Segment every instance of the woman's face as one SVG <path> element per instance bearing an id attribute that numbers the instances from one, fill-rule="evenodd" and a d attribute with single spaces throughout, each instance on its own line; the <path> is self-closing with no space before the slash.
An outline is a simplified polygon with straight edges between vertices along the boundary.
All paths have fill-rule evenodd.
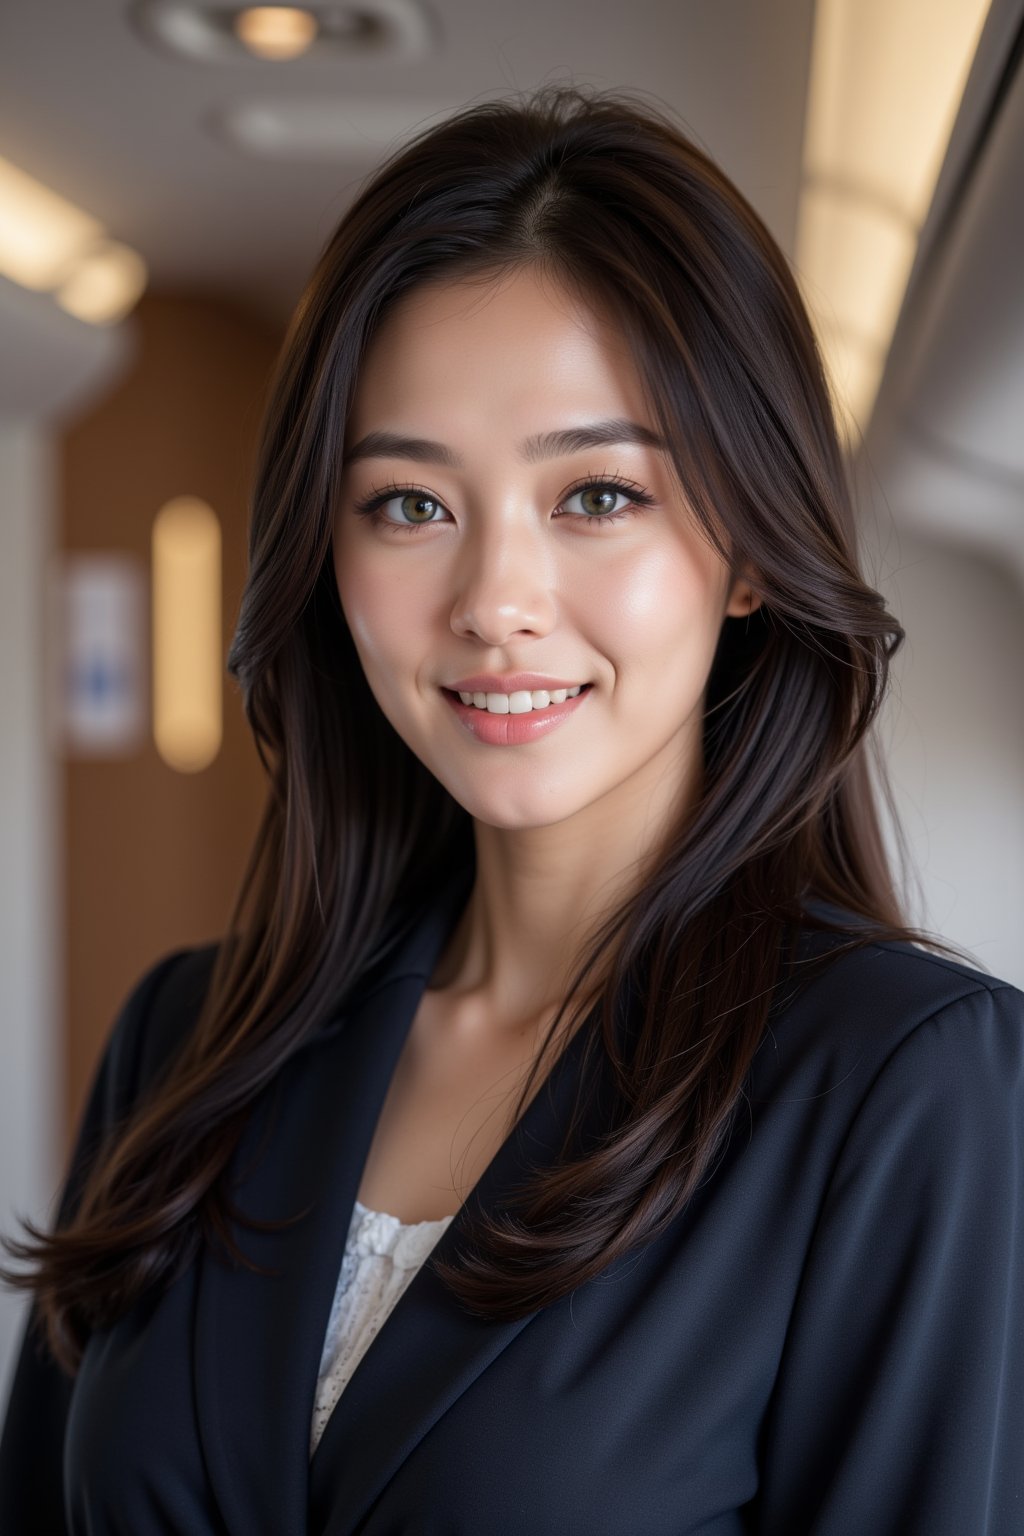
<path id="1" fill-rule="evenodd" d="M 532 268 L 499 280 L 435 282 L 404 295 L 376 333 L 364 359 L 345 439 L 342 491 L 334 522 L 334 561 L 341 605 L 370 687 L 384 714 L 412 751 L 475 819 L 510 830 L 575 819 L 596 831 L 607 816 L 644 820 L 654 799 L 674 804 L 700 780 L 703 694 L 724 616 L 749 612 L 749 588 L 740 581 L 731 590 L 728 568 L 699 532 L 662 449 L 615 432 L 600 446 L 555 437 L 623 421 L 655 433 L 626 339 L 612 324 Z M 510 712 L 497 714 L 458 704 L 457 685 L 477 673 L 494 680 L 469 692 L 510 695 Z M 519 712 L 544 681 L 588 685 L 574 703 Z M 371 497 L 379 501 L 376 518 L 357 509 Z M 510 679 L 512 673 L 537 674 L 542 681 Z"/>

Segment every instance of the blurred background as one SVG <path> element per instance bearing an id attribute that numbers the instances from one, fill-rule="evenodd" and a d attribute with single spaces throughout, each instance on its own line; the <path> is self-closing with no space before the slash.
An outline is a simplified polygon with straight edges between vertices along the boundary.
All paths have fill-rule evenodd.
<path id="1" fill-rule="evenodd" d="M 264 779 L 225 660 L 245 574 L 247 499 L 263 394 L 286 324 L 320 248 L 367 175 L 405 136 L 463 105 L 556 81 L 640 91 L 672 110 L 752 202 L 793 264 L 827 357 L 855 487 L 866 572 L 909 632 L 880 729 L 909 856 L 902 875 L 910 919 L 969 948 L 980 965 L 1024 986 L 1024 602 L 1024 0 L 635 0 L 627 8 L 561 0 L 386 0 L 243 9 L 191 0 L 5 0 L 0 15 L 0 652 L 0 1145 L 0 1228 L 48 1216 L 96 1058 L 128 989 L 160 955 L 220 936 L 262 805 Z M 5 1379 L 24 1298 L 0 1291 L 0 1375 Z"/>

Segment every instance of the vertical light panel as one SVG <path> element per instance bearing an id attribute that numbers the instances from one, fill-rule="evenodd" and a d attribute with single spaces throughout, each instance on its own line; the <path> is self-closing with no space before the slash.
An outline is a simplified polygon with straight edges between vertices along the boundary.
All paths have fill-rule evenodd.
<path id="1" fill-rule="evenodd" d="M 182 772 L 197 772 L 214 760 L 222 741 L 222 704 L 221 529 L 212 507 L 195 497 L 179 497 L 166 504 L 155 517 L 152 532 L 153 728 L 156 747 L 168 765 Z"/>
<path id="2" fill-rule="evenodd" d="M 847 448 L 853 451 L 868 424 L 926 216 L 989 7 L 989 0 L 816 0 L 796 253 L 796 275 L 815 323 L 833 386 Z"/>

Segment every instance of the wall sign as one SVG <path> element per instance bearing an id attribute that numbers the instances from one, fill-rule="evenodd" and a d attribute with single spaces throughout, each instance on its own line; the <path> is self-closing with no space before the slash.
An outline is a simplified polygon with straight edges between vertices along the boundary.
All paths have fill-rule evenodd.
<path id="1" fill-rule="evenodd" d="M 59 647 L 58 688 L 61 745 L 70 756 L 106 757 L 132 755 L 144 746 L 148 725 L 147 573 L 141 560 L 121 551 L 65 554 L 59 571 L 58 586 Z"/>

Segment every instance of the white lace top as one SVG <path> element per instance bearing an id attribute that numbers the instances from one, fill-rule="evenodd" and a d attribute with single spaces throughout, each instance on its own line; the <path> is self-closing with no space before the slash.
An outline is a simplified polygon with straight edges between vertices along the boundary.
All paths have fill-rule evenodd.
<path id="1" fill-rule="evenodd" d="M 454 1217 L 450 1215 L 437 1220 L 405 1224 L 391 1214 L 368 1209 L 356 1199 L 322 1354 L 311 1428 L 310 1455 L 312 1459 L 328 1419 L 341 1394 L 374 1337 L 423 1262 Z"/>

